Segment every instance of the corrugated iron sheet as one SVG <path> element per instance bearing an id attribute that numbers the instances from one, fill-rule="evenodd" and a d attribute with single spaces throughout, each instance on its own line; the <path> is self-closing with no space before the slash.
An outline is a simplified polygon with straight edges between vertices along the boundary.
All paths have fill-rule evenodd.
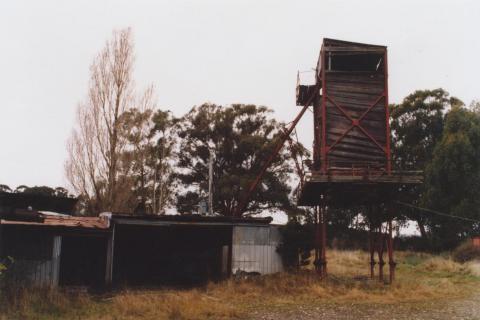
<path id="1" fill-rule="evenodd" d="M 243 272 L 253 272 L 261 274 L 269 274 L 283 271 L 283 265 L 281 257 L 277 251 L 278 246 L 281 238 L 278 227 L 274 226 L 257 227 L 243 226 L 235 226 L 233 230 L 232 247 L 232 273 Z"/>
<path id="2" fill-rule="evenodd" d="M 109 228 L 109 220 L 101 217 L 88 217 L 66 216 L 43 216 L 43 222 L 36 222 L 22 221 L 8 220 L 4 219 L 0 220 L 0 224 L 9 225 L 18 225 L 41 226 L 48 226 L 69 227 L 84 228 L 101 229 L 105 229 Z"/>

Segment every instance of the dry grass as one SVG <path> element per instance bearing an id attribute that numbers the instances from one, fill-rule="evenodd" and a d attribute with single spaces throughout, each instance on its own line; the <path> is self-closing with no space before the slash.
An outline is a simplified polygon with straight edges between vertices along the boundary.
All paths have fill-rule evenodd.
<path id="1" fill-rule="evenodd" d="M 478 261 L 474 261 L 466 263 L 466 267 L 468 268 L 469 273 L 476 277 L 480 277 L 480 261 L 476 260 Z"/>
<path id="2" fill-rule="evenodd" d="M 184 290 L 131 290 L 114 293 L 111 297 L 101 297 L 82 294 L 73 296 L 50 290 L 40 292 L 24 291 L 8 304 L 2 319 L 133 319 L 228 319 L 246 317 L 252 311 L 262 309 L 287 309 L 297 304 L 335 303 L 340 304 L 363 303 L 377 303 L 386 304 L 402 302 L 421 302 L 426 300 L 459 297 L 467 294 L 478 285 L 480 268 L 477 263 L 459 264 L 448 258 L 408 252 L 397 253 L 397 281 L 391 286 L 368 280 L 352 280 L 355 277 L 368 275 L 368 254 L 360 251 L 329 251 L 329 280 L 320 281 L 314 272 L 305 270 L 297 274 L 279 274 L 243 280 L 230 280 L 219 283 L 213 283 L 203 288 Z"/>

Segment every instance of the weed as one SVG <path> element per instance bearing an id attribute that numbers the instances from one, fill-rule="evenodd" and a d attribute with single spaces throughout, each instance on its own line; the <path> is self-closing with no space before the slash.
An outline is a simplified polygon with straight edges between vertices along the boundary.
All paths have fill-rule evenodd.
<path id="1" fill-rule="evenodd" d="M 464 242 L 453 251 L 452 255 L 454 260 L 460 262 L 465 262 L 475 260 L 475 259 L 480 260 L 480 247 L 476 246 L 474 246 L 472 241 L 470 239 Z"/>
<path id="2" fill-rule="evenodd" d="M 398 252 L 397 257 L 398 266 L 397 280 L 393 285 L 387 285 L 368 278 L 369 256 L 365 251 L 344 251 L 330 250 L 328 254 L 329 278 L 323 281 L 317 276 L 311 265 L 296 273 L 282 273 L 246 279 L 231 279 L 218 283 L 211 283 L 203 288 L 184 290 L 159 289 L 157 290 L 133 289 L 116 292 L 107 299 L 82 293 L 73 295 L 59 290 L 18 288 L 8 293 L 2 292 L 0 299 L 0 308 L 4 311 L 0 319 L 122 319 L 228 319 L 237 318 L 259 309 L 280 309 L 302 304 L 334 303 L 339 304 L 389 304 L 407 302 L 419 302 L 436 299 L 460 297 L 469 293 L 479 283 L 480 269 L 479 264 L 471 263 L 462 265 L 449 258 L 409 252 Z"/>

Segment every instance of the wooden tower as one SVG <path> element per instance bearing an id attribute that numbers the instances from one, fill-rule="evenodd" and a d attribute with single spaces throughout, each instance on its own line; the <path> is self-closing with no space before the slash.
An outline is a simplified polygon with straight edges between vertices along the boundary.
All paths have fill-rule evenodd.
<path id="1" fill-rule="evenodd" d="M 423 179 L 420 172 L 399 170 L 392 162 L 389 121 L 388 96 L 388 70 L 387 47 L 329 39 L 324 38 L 316 70 L 315 84 L 309 85 L 297 84 L 297 105 L 313 107 L 314 123 L 313 164 L 302 183 L 298 197 L 298 206 L 314 206 L 317 214 L 316 259 L 317 268 L 322 275 L 326 275 L 326 213 L 329 206 L 365 206 L 378 209 L 368 217 L 371 223 L 370 227 L 371 275 L 375 264 L 374 253 L 378 252 L 379 276 L 383 281 L 383 249 L 387 247 L 390 266 L 390 280 L 393 280 L 394 271 L 392 229 L 392 204 L 400 190 L 422 183 Z"/>

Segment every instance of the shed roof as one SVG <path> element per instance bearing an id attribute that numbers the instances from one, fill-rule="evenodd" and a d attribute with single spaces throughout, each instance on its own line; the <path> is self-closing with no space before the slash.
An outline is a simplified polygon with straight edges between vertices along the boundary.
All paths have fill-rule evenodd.
<path id="1" fill-rule="evenodd" d="M 1 217 L 0 224 L 5 225 L 18 225 L 48 227 L 67 227 L 86 229 L 108 229 L 111 222 L 115 224 L 151 226 L 186 225 L 195 226 L 230 225 L 268 225 L 274 220 L 270 217 L 257 218 L 253 217 L 206 216 L 197 214 L 181 215 L 160 215 L 144 214 L 140 215 L 136 214 L 118 213 L 103 213 L 96 217 L 92 217 L 72 216 L 60 214 L 54 214 L 50 212 L 42 212 L 30 210 L 22 210 L 21 215 L 20 212 L 6 216 Z"/>
<path id="2" fill-rule="evenodd" d="M 18 211 L 0 218 L 0 224 L 5 225 L 20 225 L 29 226 L 52 227 L 67 227 L 93 229 L 109 229 L 109 220 L 104 217 L 91 217 L 73 216 L 61 214 L 54 214 L 51 212 L 46 213 L 32 210 L 23 210 L 19 212 Z"/>
<path id="3" fill-rule="evenodd" d="M 220 216 L 206 216 L 197 214 L 179 215 L 154 215 L 150 214 L 136 215 L 121 213 L 112 213 L 111 216 L 112 221 L 117 224 L 152 225 L 237 225 L 241 224 L 260 225 L 267 225 L 271 223 L 273 219 L 270 217 L 264 217 L 260 218 L 254 217 L 242 217 Z"/>

